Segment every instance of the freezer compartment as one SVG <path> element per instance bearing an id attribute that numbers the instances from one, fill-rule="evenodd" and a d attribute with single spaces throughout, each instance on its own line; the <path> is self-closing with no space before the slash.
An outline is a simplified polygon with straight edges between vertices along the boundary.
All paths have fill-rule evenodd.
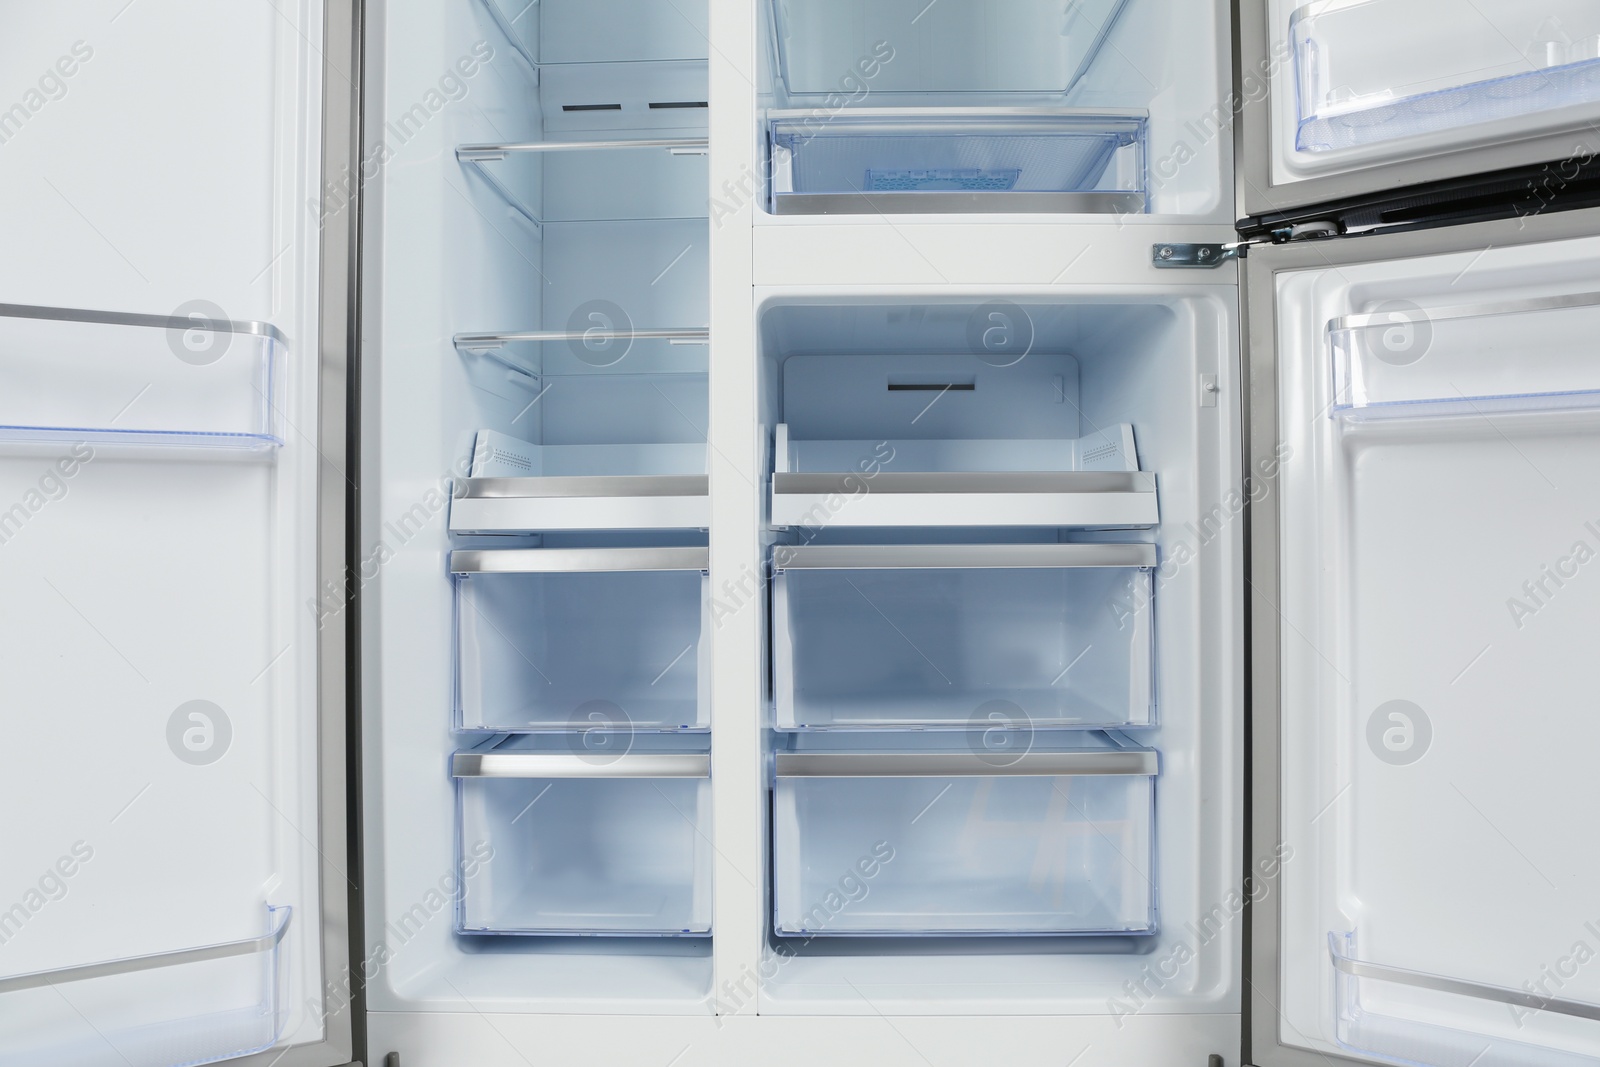
<path id="1" fill-rule="evenodd" d="M 1333 414 L 1349 419 L 1439 415 L 1479 415 L 1502 412 L 1600 407 L 1600 364 L 1593 359 L 1593 340 L 1600 323 L 1600 292 L 1507 301 L 1425 308 L 1404 300 L 1381 303 L 1374 312 L 1344 316 L 1328 323 L 1334 382 Z"/>
<path id="2" fill-rule="evenodd" d="M 909 750 L 890 737 L 876 750 L 818 750 L 777 752 L 773 818 L 774 909 L 776 934 L 786 937 L 1147 934 L 1157 929 L 1153 860 L 1156 754 L 1105 734 L 1086 735 L 1076 748 L 1048 751 L 993 747 L 976 731 L 961 742 Z"/>
<path id="3" fill-rule="evenodd" d="M 1360 957 L 1356 933 L 1329 934 L 1329 949 L 1334 976 L 1338 1044 L 1349 1051 L 1363 1055 L 1449 1067 L 1589 1067 L 1600 1064 L 1600 1003 L 1561 996 L 1562 979 L 1549 971 L 1520 988 L 1507 988 L 1384 965 Z M 1566 971 L 1582 965 L 1570 958 L 1555 964 Z"/>
<path id="4" fill-rule="evenodd" d="M 635 530 L 706 529 L 709 525 L 708 484 L 704 445 L 672 444 L 540 446 L 486 429 L 477 434 L 470 477 L 454 483 L 450 523 L 452 533 L 498 533 L 578 530 Z"/>
<path id="5" fill-rule="evenodd" d="M 463 730 L 580 732 L 596 729 L 657 731 L 702 730 L 709 728 L 709 553 L 705 547 L 540 549 L 452 552 L 451 567 L 455 582 L 456 722 Z"/>
<path id="6" fill-rule="evenodd" d="M 1438 135 L 1493 123 L 1513 122 L 1576 107 L 1591 109 L 1600 101 L 1600 10 L 1586 0 L 1553 0 L 1535 5 L 1516 0 L 1478 0 L 1440 4 L 1439 0 L 1366 0 L 1359 2 L 1305 4 L 1289 15 L 1289 37 L 1296 69 L 1298 150 L 1325 153 L 1378 143 Z M 1529 133 L 1526 121 L 1517 133 Z"/>
<path id="7" fill-rule="evenodd" d="M 220 308 L 197 308 L 190 317 L 141 315 L 0 304 L 0 442 L 83 442 L 93 445 L 135 445 L 272 454 L 283 442 L 277 392 L 283 375 L 284 341 L 276 329 L 264 323 L 235 323 L 222 319 Z"/>
<path id="8" fill-rule="evenodd" d="M 929 6 L 925 0 L 771 0 L 779 77 L 790 96 L 826 98 L 854 88 L 847 79 L 856 75 L 869 81 L 874 94 L 950 94 L 989 98 L 1012 96 L 1063 97 L 1080 83 L 1129 0 L 946 0 Z"/>
<path id="9" fill-rule="evenodd" d="M 461 871 L 456 930 L 464 934 L 637 936 L 706 936 L 711 930 L 710 756 L 684 747 L 644 746 L 629 733 L 607 730 L 571 737 L 565 745 L 541 745 L 533 738 L 492 738 L 473 750 L 456 754 L 451 766 L 457 789 Z"/>
<path id="10" fill-rule="evenodd" d="M 855 109 L 841 116 L 815 110 L 771 112 L 772 212 L 776 214 L 1007 212 L 1138 213 L 1146 210 L 1145 112 L 998 111 L 987 109 Z"/>
<path id="11" fill-rule="evenodd" d="M 289 1005 L 283 1002 L 282 944 L 291 918 L 291 907 L 267 907 L 264 934 L 242 940 L 0 978 L 0 1066 L 33 1067 L 43 1063 L 81 1067 L 187 1067 L 230 1059 L 270 1049 L 280 1038 Z"/>
<path id="12" fill-rule="evenodd" d="M 778 546 L 773 553 L 773 664 L 777 726 L 782 729 L 917 727 L 1012 732 L 1024 739 L 1034 727 L 1138 727 L 1155 725 L 1153 569 L 1157 556 L 1153 544 Z"/>

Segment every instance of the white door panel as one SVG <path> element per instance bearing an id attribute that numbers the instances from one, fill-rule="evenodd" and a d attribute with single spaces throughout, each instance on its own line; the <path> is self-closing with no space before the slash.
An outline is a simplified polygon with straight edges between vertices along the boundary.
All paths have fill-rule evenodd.
<path id="1" fill-rule="evenodd" d="M 347 1061 L 349 1020 L 334 1017 L 321 992 L 343 964 L 345 946 L 325 933 L 343 926 L 344 808 L 324 773 L 342 757 L 323 732 L 319 668 L 340 671 L 316 612 L 328 523 L 343 520 L 339 443 L 326 438 L 320 363 L 317 193 L 320 177 L 324 10 L 320 0 L 219 4 L 190 0 L 104 0 L 44 5 L 0 2 L 0 247 L 0 639 L 0 812 L 0 1063 L 169 1067 L 300 1045 L 285 1065 Z"/>
<path id="2" fill-rule="evenodd" d="M 1600 614 L 1600 586 L 1586 583 L 1585 564 L 1600 556 L 1600 369 L 1590 339 L 1600 320 L 1593 280 L 1600 267 L 1600 238 L 1547 239 L 1595 231 L 1594 215 L 1354 241 L 1262 254 L 1249 265 L 1256 368 L 1274 370 L 1259 379 L 1254 429 L 1279 458 L 1269 515 L 1257 514 L 1258 664 L 1269 647 L 1275 656 L 1257 675 L 1257 849 L 1287 853 L 1272 909 L 1257 917 L 1257 929 L 1278 951 L 1257 956 L 1257 1063 L 1299 1062 L 1277 1046 L 1450 1066 L 1600 1063 L 1600 966 L 1587 966 L 1600 948 L 1600 862 L 1590 847 L 1600 795 L 1588 756 L 1600 743 L 1600 726 L 1586 708 L 1600 678 L 1589 644 Z"/>

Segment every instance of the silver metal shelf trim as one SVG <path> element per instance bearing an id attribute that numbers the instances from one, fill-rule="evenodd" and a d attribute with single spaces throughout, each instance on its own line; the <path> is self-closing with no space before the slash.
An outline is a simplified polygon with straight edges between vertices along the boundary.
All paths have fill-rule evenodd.
<path id="1" fill-rule="evenodd" d="M 459 349 L 474 351 L 491 350 L 510 343 L 630 339 L 639 340 L 666 339 L 674 343 L 709 344 L 709 328 L 638 328 L 630 330 L 538 331 L 492 333 L 466 333 L 454 335 L 453 344 Z"/>
<path id="2" fill-rule="evenodd" d="M 917 545 L 834 545 L 774 546 L 773 570 L 937 569 L 1154 568 L 1157 563 L 1156 546 L 1147 543 L 1081 544 Z"/>
<path id="3" fill-rule="evenodd" d="M 709 547 L 674 547 L 646 548 L 457 550 L 450 553 L 450 571 L 456 575 L 676 571 L 706 571 L 709 567 Z"/>
<path id="4" fill-rule="evenodd" d="M 629 753 L 614 757 L 585 756 L 578 753 L 456 753 L 452 760 L 452 776 L 456 778 L 667 779 L 705 779 L 710 777 L 710 754 L 658 753 Z"/>
<path id="5" fill-rule="evenodd" d="M 281 942 L 286 934 L 292 912 L 285 908 L 285 914 L 276 929 L 262 935 L 238 941 L 145 955 L 14 976 L 0 979 L 0 994 L 99 978 L 267 952 Z"/>
<path id="6" fill-rule="evenodd" d="M 456 481 L 453 492 L 456 499 L 611 498 L 699 497 L 708 495 L 708 477 L 703 475 L 677 476 L 598 476 L 472 478 Z"/>
<path id="7" fill-rule="evenodd" d="M 775 758 L 777 778 L 930 777 L 1103 776 L 1157 776 L 1160 759 L 1155 751 L 1107 751 L 1055 753 L 1027 752 L 1015 757 L 986 757 L 977 753 L 778 753 Z"/>
<path id="8" fill-rule="evenodd" d="M 203 322 L 197 319 L 184 317 L 25 305 L 0 304 L 0 317 L 181 330 L 207 329 L 212 331 L 265 337 L 287 348 L 289 342 L 282 332 L 272 324 L 253 320 L 243 321 L 216 320 Z"/>
<path id="9" fill-rule="evenodd" d="M 512 143 L 460 145 L 457 149 L 457 159 L 463 162 L 489 162 L 502 160 L 511 153 L 536 153 L 628 149 L 665 149 L 697 154 L 709 150 L 709 138 L 642 139 L 633 140 L 517 142 Z"/>
<path id="10" fill-rule="evenodd" d="M 1155 475 L 1149 472 L 1117 471 L 1005 472 L 900 472 L 882 471 L 867 482 L 873 494 L 1068 494 L 1155 493 Z M 823 495 L 842 492 L 853 494 L 859 491 L 864 481 L 861 475 L 848 472 L 780 472 L 773 475 L 773 493 L 780 495 Z"/>
<path id="11" fill-rule="evenodd" d="M 1454 979 L 1345 958 L 1334 949 L 1331 953 L 1335 969 L 1351 977 L 1372 979 L 1417 988 L 1506 1004 L 1593 1020 L 1600 1020 L 1600 1005 L 1556 998 L 1547 998 L 1535 993 L 1458 979 Z"/>

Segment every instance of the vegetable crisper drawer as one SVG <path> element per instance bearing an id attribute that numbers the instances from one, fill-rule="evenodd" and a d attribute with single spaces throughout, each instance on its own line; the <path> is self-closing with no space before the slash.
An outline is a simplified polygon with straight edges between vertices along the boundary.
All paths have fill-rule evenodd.
<path id="1" fill-rule="evenodd" d="M 1157 928 L 1153 867 L 1155 752 L 1107 742 L 1071 752 L 1007 753 L 983 749 L 921 753 L 781 753 L 777 756 L 774 817 L 775 929 L 782 936 L 868 936 L 1148 934 Z"/>
<path id="2" fill-rule="evenodd" d="M 771 119 L 772 209 L 775 214 L 1007 212 L 1134 213 L 1145 211 L 1145 115 L 1141 112 L 998 112 L 982 109 L 857 109 L 847 114 L 818 117 L 817 112 L 774 112 Z"/>
<path id="3" fill-rule="evenodd" d="M 1516 122 L 1519 136 L 1540 128 L 1539 115 L 1552 112 L 1548 125 L 1566 122 L 1557 112 L 1578 106 L 1590 120 L 1600 99 L 1600 9 L 1590 0 L 1375 0 L 1334 3 L 1321 0 L 1296 9 L 1288 22 L 1297 75 L 1297 149 L 1323 152 L 1385 142 L 1434 136 L 1493 123 Z"/>
<path id="4" fill-rule="evenodd" d="M 497 731 L 579 731 L 600 728 L 656 730 L 705 729 L 709 724 L 707 548 L 671 547 L 639 549 L 544 549 L 452 552 L 451 568 L 455 578 L 456 671 L 455 702 L 459 729 Z"/>
<path id="5" fill-rule="evenodd" d="M 1155 724 L 1152 597 L 1155 548 L 1147 544 L 1047 544 L 1041 545 L 779 546 L 774 561 L 774 665 L 777 723 L 780 729 L 931 727 L 972 729 L 1050 727 L 1141 727 Z"/>
<path id="6" fill-rule="evenodd" d="M 568 751 L 539 751 L 527 745 L 528 738 L 495 741 L 455 757 L 461 872 L 456 929 L 471 934 L 641 936 L 704 936 L 711 929 L 711 873 L 709 756 L 703 753 L 617 751 L 628 746 L 627 734 L 609 734 L 605 744 L 588 746 L 577 740 Z"/>

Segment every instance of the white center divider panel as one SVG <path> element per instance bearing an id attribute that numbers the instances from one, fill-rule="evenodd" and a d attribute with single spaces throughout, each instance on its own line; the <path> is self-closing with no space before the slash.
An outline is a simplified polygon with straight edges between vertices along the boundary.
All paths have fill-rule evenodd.
<path id="1" fill-rule="evenodd" d="M 702 730 L 709 726 L 708 662 L 710 621 L 707 548 L 539 549 L 452 552 L 450 563 L 456 586 L 456 716 L 459 729 L 502 731 L 582 731 L 591 729 Z"/>
<path id="2" fill-rule="evenodd" d="M 906 748 L 904 739 L 880 741 L 876 751 L 780 751 L 775 755 L 774 842 L 774 926 L 781 937 L 1152 933 L 1156 927 L 1153 817 L 1157 754 L 1106 734 L 1086 734 L 1071 749 L 1010 751 L 952 744 Z M 846 908 L 826 905 L 830 893 L 850 893 L 853 885 L 863 890 Z"/>
<path id="3" fill-rule="evenodd" d="M 778 546 L 773 553 L 773 653 L 777 724 L 781 729 L 922 727 L 962 729 L 1149 726 L 1155 723 L 1153 593 L 1154 545 L 1051 544 L 1047 545 L 946 545 Z"/>

